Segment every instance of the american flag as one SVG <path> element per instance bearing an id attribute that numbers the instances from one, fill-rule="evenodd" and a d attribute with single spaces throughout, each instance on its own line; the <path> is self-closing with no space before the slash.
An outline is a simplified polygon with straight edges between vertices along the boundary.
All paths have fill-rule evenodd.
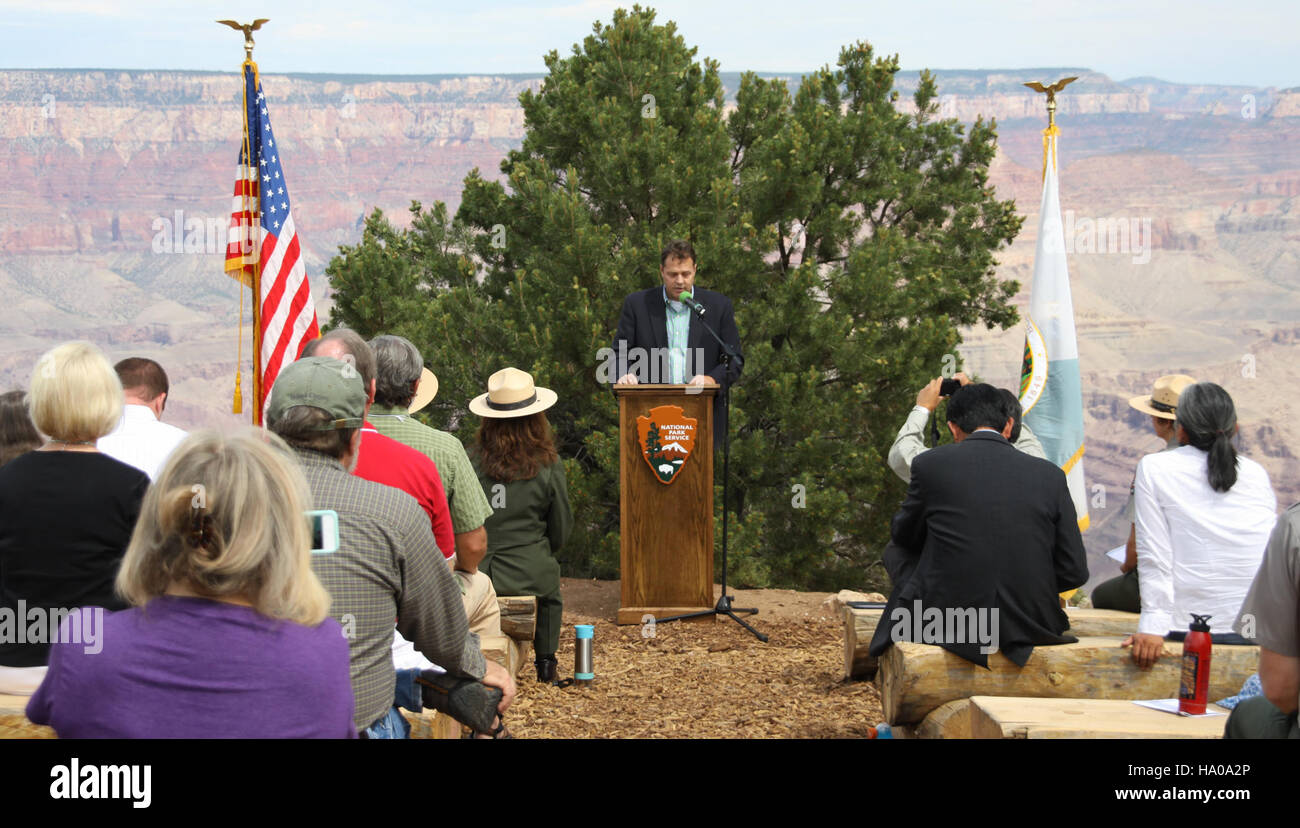
<path id="1" fill-rule="evenodd" d="M 244 65 L 247 139 L 241 150 L 236 176 L 225 271 L 245 284 L 254 288 L 254 272 L 260 263 L 261 386 L 253 409 L 258 422 L 267 396 L 281 368 L 296 359 L 305 343 L 319 335 L 319 328 L 290 205 L 290 200 L 256 65 L 250 62 Z"/>

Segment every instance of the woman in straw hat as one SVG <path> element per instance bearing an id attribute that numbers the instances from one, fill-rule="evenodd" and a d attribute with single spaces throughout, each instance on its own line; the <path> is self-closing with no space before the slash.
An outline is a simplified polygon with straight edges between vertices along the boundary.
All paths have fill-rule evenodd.
<path id="1" fill-rule="evenodd" d="M 1132 483 L 1128 498 L 1121 515 L 1131 527 L 1125 549 L 1125 559 L 1121 565 L 1121 575 L 1097 585 L 1092 592 L 1092 603 L 1095 608 L 1137 613 L 1141 611 L 1137 562 L 1134 493 Z M 1193 377 L 1181 374 L 1161 376 L 1156 380 L 1151 393 L 1138 395 L 1129 400 L 1130 407 L 1150 416 L 1154 434 L 1166 442 L 1163 452 L 1179 448 L 1175 422 L 1178 398 L 1183 389 L 1197 382 Z"/>
<path id="2" fill-rule="evenodd" d="M 562 615 L 559 562 L 553 556 L 563 546 L 573 525 L 563 466 L 554 447 L 551 430 L 544 411 L 556 403 L 557 395 L 549 389 L 536 387 L 530 374 L 508 367 L 490 376 L 487 392 L 469 403 L 470 410 L 482 418 L 472 458 L 479 480 L 495 512 L 487 519 L 488 551 L 479 568 L 490 576 L 498 595 L 535 595 L 538 599 L 538 616 L 534 640 L 538 681 L 554 682 Z"/>
<path id="3" fill-rule="evenodd" d="M 1143 669 L 1156 663 L 1163 651 L 1164 639 L 1182 640 L 1194 614 L 1210 616 L 1211 641 L 1217 644 L 1249 644 L 1248 640 L 1232 628 L 1260 564 L 1276 515 L 1276 498 L 1266 471 L 1257 463 L 1238 454 L 1231 443 L 1238 429 L 1235 408 L 1229 393 L 1215 383 L 1203 382 L 1187 386 L 1178 397 L 1175 422 L 1180 446 L 1174 450 L 1148 455 L 1139 462 L 1135 482 L 1136 542 L 1142 594 L 1137 633 L 1124 641 L 1122 646 L 1132 646 L 1134 659 Z"/>

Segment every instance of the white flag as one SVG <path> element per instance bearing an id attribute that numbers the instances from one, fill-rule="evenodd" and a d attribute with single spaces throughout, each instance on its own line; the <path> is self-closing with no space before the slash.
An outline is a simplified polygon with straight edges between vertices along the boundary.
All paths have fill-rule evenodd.
<path id="1" fill-rule="evenodd" d="M 1021 383 L 1021 400 L 1026 422 L 1043 444 L 1047 458 L 1061 467 L 1066 474 L 1080 529 L 1088 528 L 1089 519 L 1083 468 L 1084 440 L 1082 399 L 1077 344 L 1060 206 L 1056 165 L 1056 136 L 1054 127 L 1047 134 L 1045 145 L 1046 157 L 1037 246 L 1031 288 L 1024 361 Z"/>

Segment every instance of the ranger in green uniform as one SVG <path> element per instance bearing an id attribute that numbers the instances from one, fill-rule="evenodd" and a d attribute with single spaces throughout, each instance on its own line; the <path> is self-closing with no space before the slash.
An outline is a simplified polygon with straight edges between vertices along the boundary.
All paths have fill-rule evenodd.
<path id="1" fill-rule="evenodd" d="M 563 466 L 555 450 L 548 420 L 543 412 L 557 401 L 555 392 L 535 386 L 529 373 L 508 367 L 490 376 L 487 392 L 469 403 L 470 410 L 484 419 L 471 457 L 477 476 L 494 512 L 487 519 L 488 551 L 479 568 L 490 576 L 498 594 L 538 596 L 538 617 L 534 641 L 538 681 L 554 682 L 562 613 L 559 563 L 554 556 L 566 541 L 573 523 Z"/>

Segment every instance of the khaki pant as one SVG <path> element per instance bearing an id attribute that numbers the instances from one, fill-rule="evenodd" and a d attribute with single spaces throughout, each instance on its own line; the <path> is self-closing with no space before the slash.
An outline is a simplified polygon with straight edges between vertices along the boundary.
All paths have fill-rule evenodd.
<path id="1" fill-rule="evenodd" d="M 480 570 L 472 574 L 454 569 L 453 574 L 459 584 L 470 632 L 477 634 L 481 639 L 485 636 L 501 636 L 500 609 L 497 600 L 497 594 L 489 577 Z"/>

